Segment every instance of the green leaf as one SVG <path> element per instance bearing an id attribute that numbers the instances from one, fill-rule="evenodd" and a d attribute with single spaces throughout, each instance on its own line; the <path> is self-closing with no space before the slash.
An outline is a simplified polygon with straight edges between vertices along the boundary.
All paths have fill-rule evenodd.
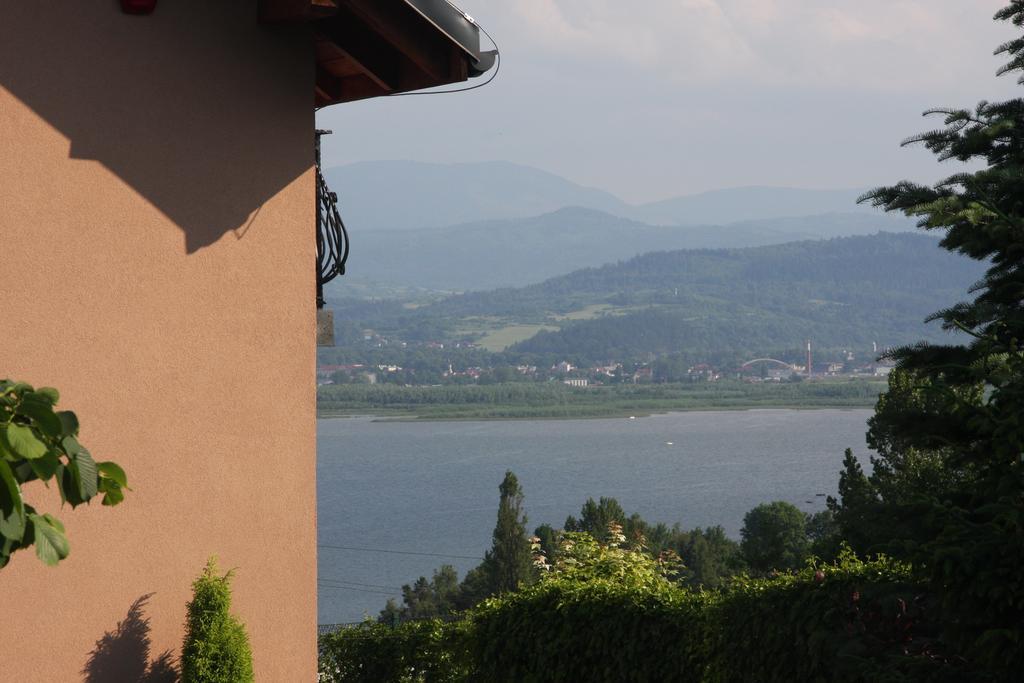
<path id="1" fill-rule="evenodd" d="M 120 488 L 127 488 L 127 480 L 125 472 L 120 466 L 113 462 L 107 461 L 97 463 L 97 468 L 101 477 L 115 481 Z"/>
<path id="2" fill-rule="evenodd" d="M 13 423 L 6 426 L 6 429 L 0 429 L 0 438 L 6 439 L 6 445 L 17 455 L 26 459 L 41 458 L 47 451 L 46 445 L 38 439 L 30 427 Z"/>
<path id="3" fill-rule="evenodd" d="M 30 418 L 35 422 L 42 432 L 48 436 L 55 437 L 60 436 L 63 431 L 63 427 L 61 419 L 54 412 L 51 405 L 45 400 L 30 400 L 31 395 L 24 398 L 17 411 Z"/>
<path id="4" fill-rule="evenodd" d="M 70 436 L 77 436 L 79 429 L 79 422 L 75 413 L 71 411 L 57 411 L 56 414 L 61 421 L 63 428 L 63 434 Z"/>
<path id="5" fill-rule="evenodd" d="M 45 482 L 49 480 L 55 475 L 60 464 L 60 460 L 55 452 L 49 451 L 47 454 L 40 458 L 27 461 L 32 470 L 39 479 Z"/>
<path id="6" fill-rule="evenodd" d="M 73 507 L 81 504 L 86 501 L 80 496 L 80 477 L 76 463 L 73 461 L 66 466 L 62 464 L 58 468 L 58 481 L 62 502 L 69 504 Z"/>
<path id="7" fill-rule="evenodd" d="M 61 445 L 68 456 L 73 458 L 77 453 L 81 451 L 82 447 L 74 436 L 65 436 L 61 441 Z"/>
<path id="8" fill-rule="evenodd" d="M 15 463 L 9 463 L 14 474 L 15 480 L 19 482 L 21 486 L 28 482 L 33 481 L 37 478 L 30 464 L 35 461 L 20 459 Z"/>
<path id="9" fill-rule="evenodd" d="M 20 547 L 18 543 L 6 537 L 0 536 L 0 569 L 3 569 L 9 562 L 12 553 Z"/>
<path id="10" fill-rule="evenodd" d="M 122 502 L 124 498 L 124 493 L 119 489 L 112 489 L 105 492 L 101 505 L 106 506 L 114 506 Z"/>
<path id="11" fill-rule="evenodd" d="M 13 463 L 23 461 L 23 459 L 11 450 L 6 441 L 5 435 L 6 429 L 6 425 L 0 423 L 0 459 L 3 459 Z"/>
<path id="12" fill-rule="evenodd" d="M 55 566 L 61 560 L 67 557 L 69 553 L 69 545 L 65 535 L 63 525 L 55 518 L 48 514 L 41 515 L 32 514 L 28 516 L 34 527 L 35 544 L 37 557 L 48 566 Z"/>
<path id="13" fill-rule="evenodd" d="M 19 541 L 24 535 L 26 523 L 26 515 L 23 500 L 21 496 L 20 488 L 12 470 L 6 461 L 0 459 L 0 536 Z"/>
<path id="14" fill-rule="evenodd" d="M 57 389 L 50 387 L 41 387 L 34 392 L 43 397 L 52 405 L 56 405 L 59 401 L 60 396 Z"/>
<path id="15" fill-rule="evenodd" d="M 59 519 L 54 516 L 47 513 L 44 513 L 43 517 L 56 529 L 61 533 L 64 534 L 66 530 L 63 524 Z"/>
<path id="16" fill-rule="evenodd" d="M 74 461 L 77 466 L 78 474 L 79 493 L 82 499 L 87 501 L 94 496 L 95 496 L 98 490 L 98 474 L 97 465 L 86 448 L 81 448 L 78 453 L 74 456 Z"/>

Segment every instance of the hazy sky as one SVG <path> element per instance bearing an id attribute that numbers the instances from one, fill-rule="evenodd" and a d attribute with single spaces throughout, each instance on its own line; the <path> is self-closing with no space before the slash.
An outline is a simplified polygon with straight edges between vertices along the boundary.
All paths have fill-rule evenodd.
<path id="1" fill-rule="evenodd" d="M 829 188 L 870 186 L 905 178 L 930 181 L 954 170 L 936 165 L 927 151 L 898 148 L 902 138 L 938 123 L 921 120 L 920 113 L 929 107 L 974 105 L 978 100 L 1015 97 L 1020 89 L 1013 77 L 994 77 L 1002 59 L 991 55 L 996 46 L 1016 34 L 1014 27 L 990 19 L 1005 0 L 462 0 L 459 4 L 496 38 L 502 53 L 501 73 L 490 86 L 465 93 L 418 97 L 382 98 L 332 107 L 318 114 L 318 125 L 335 129 L 325 144 L 325 164 L 334 165 L 364 160 L 399 159 L 439 162 L 504 160 L 535 166 L 637 202 L 725 187 L 759 185 Z"/>

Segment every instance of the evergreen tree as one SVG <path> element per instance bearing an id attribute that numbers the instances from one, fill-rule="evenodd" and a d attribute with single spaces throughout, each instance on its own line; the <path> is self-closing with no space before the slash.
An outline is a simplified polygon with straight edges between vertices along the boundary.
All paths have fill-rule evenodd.
<path id="1" fill-rule="evenodd" d="M 557 557 L 559 538 L 561 534 L 550 525 L 545 523 L 541 525 L 534 530 L 534 534 L 539 540 L 540 552 L 547 558 L 549 562 L 553 562 Z"/>
<path id="2" fill-rule="evenodd" d="M 459 591 L 455 597 L 456 610 L 465 610 L 473 607 L 492 595 L 489 568 L 486 559 L 483 563 L 468 571 L 459 587 Z"/>
<path id="3" fill-rule="evenodd" d="M 629 538 L 631 529 L 625 528 L 627 520 L 625 513 L 617 499 L 609 497 L 601 497 L 597 503 L 592 498 L 588 498 L 581 509 L 581 518 L 577 520 L 571 516 L 566 520 L 565 531 L 589 533 L 596 540 L 603 542 L 607 540 L 609 523 L 615 522 L 623 526 Z"/>
<path id="4" fill-rule="evenodd" d="M 918 217 L 921 228 L 944 231 L 941 247 L 990 264 L 984 278 L 971 289 L 974 298 L 934 314 L 945 330 L 961 332 L 966 343 L 904 347 L 891 354 L 909 384 L 889 408 L 882 404 L 870 426 L 876 441 L 889 451 L 882 456 L 892 464 L 890 482 L 910 481 L 916 471 L 935 487 L 915 496 L 917 537 L 905 539 L 907 556 L 929 577 L 942 602 L 946 637 L 970 658 L 1008 680 L 1019 673 L 1024 664 L 1024 583 L 1018 578 L 1024 561 L 1024 312 L 1024 98 L 981 103 L 974 109 L 940 109 L 927 113 L 943 115 L 944 127 L 908 139 L 904 144 L 922 143 L 940 159 L 983 164 L 981 170 L 957 173 L 929 188 L 907 181 L 871 191 L 861 199 L 884 209 Z M 1010 58 L 999 74 L 1024 72 L 1024 36 L 998 47 L 997 53 Z M 1014 0 L 995 17 L 1024 27 L 1024 0 Z"/>
<path id="5" fill-rule="evenodd" d="M 828 509 L 833 513 L 843 539 L 857 552 L 866 553 L 872 550 L 879 537 L 877 526 L 874 521 L 879 515 L 880 502 L 876 492 L 858 460 L 849 447 L 845 452 L 838 485 L 838 498 L 829 496 L 827 500 Z"/>
<path id="6" fill-rule="evenodd" d="M 392 626 L 398 626 L 403 620 L 403 608 L 392 598 L 388 598 L 385 606 L 380 612 L 377 621 L 380 623 Z"/>
<path id="7" fill-rule="evenodd" d="M 232 571 L 220 577 L 215 559 L 210 558 L 202 575 L 193 582 L 193 600 L 187 604 L 186 632 L 181 655 L 181 683 L 250 683 L 254 680 L 252 655 L 245 627 L 230 612 Z"/>
<path id="8" fill-rule="evenodd" d="M 458 609 L 458 601 L 459 585 L 457 573 L 453 566 L 446 564 L 435 570 L 431 579 L 421 576 L 411 585 L 407 584 L 402 586 L 403 605 L 399 606 L 394 599 L 389 598 L 379 615 L 378 622 L 390 625 L 396 625 L 402 622 L 444 617 L 450 615 Z"/>
<path id="9" fill-rule="evenodd" d="M 523 493 L 516 477 L 511 471 L 507 471 L 499 488 L 500 499 L 496 525 L 493 534 L 492 548 L 485 555 L 484 565 L 489 585 L 489 594 L 496 595 L 514 591 L 522 584 L 529 583 L 533 577 L 533 571 L 530 547 L 526 532 L 527 519 L 522 509 Z"/>

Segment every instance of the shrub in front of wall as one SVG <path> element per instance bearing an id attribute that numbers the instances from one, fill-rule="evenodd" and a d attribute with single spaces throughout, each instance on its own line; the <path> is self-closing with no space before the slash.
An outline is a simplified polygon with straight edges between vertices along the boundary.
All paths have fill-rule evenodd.
<path id="1" fill-rule="evenodd" d="M 193 598 L 187 607 L 186 631 L 181 658 L 181 683 L 251 683 L 254 679 L 251 650 L 244 626 L 230 613 L 231 599 L 230 583 L 233 572 L 220 576 L 215 559 L 211 558 L 200 576 L 193 583 Z"/>
<path id="2" fill-rule="evenodd" d="M 440 620 L 409 621 L 394 627 L 370 621 L 321 636 L 319 640 L 319 682 L 326 683 L 452 683 L 468 680 L 469 669 L 465 651 L 465 643 L 468 624 L 464 622 L 446 623 Z"/>

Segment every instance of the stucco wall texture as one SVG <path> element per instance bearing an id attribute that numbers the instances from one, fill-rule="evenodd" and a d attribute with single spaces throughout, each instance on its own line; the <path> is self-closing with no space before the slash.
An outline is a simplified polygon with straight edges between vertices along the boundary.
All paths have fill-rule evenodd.
<path id="1" fill-rule="evenodd" d="M 314 681 L 316 673 L 314 174 L 312 168 L 312 54 L 303 30 L 260 27 L 254 0 L 162 2 L 148 18 L 123 15 L 114 0 L 85 0 L 73 3 L 4 2 L 0 7 L 0 375 L 61 390 L 61 407 L 79 413 L 82 440 L 99 460 L 114 460 L 125 466 L 132 490 L 120 507 L 61 508 L 57 490 L 28 485 L 34 503 L 65 521 L 72 554 L 56 568 L 44 567 L 31 552 L 20 552 L 0 575 L 0 609 L 6 633 L 0 640 L 0 682 L 143 681 L 147 662 L 180 649 L 190 585 L 212 554 L 235 572 L 233 609 L 249 629 L 258 681 Z M 132 605 L 145 596 L 131 623 L 136 630 L 122 628 Z"/>

